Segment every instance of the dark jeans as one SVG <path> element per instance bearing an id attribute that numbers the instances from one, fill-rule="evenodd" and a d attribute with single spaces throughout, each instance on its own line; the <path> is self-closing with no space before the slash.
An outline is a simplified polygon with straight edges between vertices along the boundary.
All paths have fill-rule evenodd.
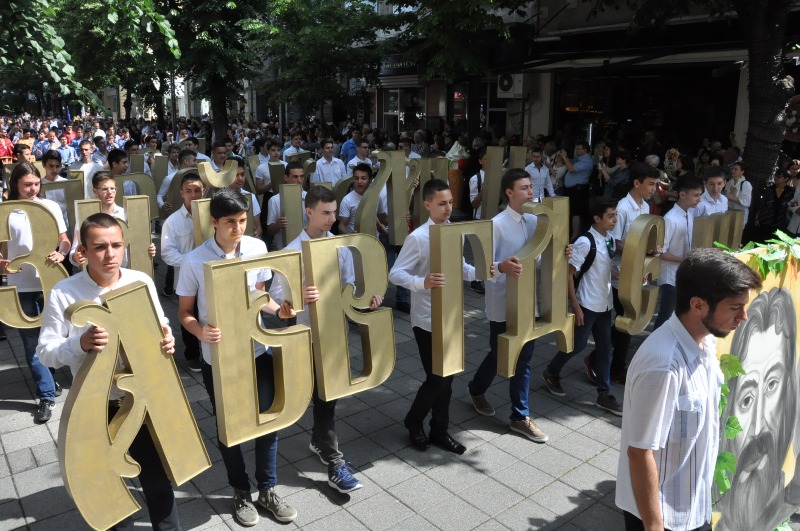
<path id="1" fill-rule="evenodd" d="M 642 520 L 637 517 L 631 513 L 624 511 L 623 512 L 625 523 L 625 531 L 645 531 L 645 527 Z M 706 524 L 690 531 L 711 531 L 712 528 L 710 524 Z M 667 527 L 664 531 L 670 531 Z"/>
<path id="2" fill-rule="evenodd" d="M 168 265 L 166 270 L 165 277 L 165 288 L 168 288 L 170 290 L 174 290 L 174 280 L 175 270 L 174 266 Z"/>
<path id="3" fill-rule="evenodd" d="M 321 451 L 322 458 L 335 468 L 345 463 L 342 452 L 338 449 L 338 440 L 335 430 L 335 409 L 337 400 L 327 402 L 318 397 L 318 388 L 315 379 L 314 389 L 312 397 L 313 409 L 313 413 L 312 440 Z"/>
<path id="4" fill-rule="evenodd" d="M 619 331 L 616 327 L 612 325 L 611 330 L 611 337 L 613 349 L 611 368 L 611 373 L 622 373 L 626 370 L 627 358 L 631 337 L 629 334 Z M 612 288 L 614 310 L 617 317 L 623 316 L 623 308 L 618 295 L 618 289 Z"/>
<path id="5" fill-rule="evenodd" d="M 394 264 L 402 246 L 396 246 L 390 245 L 388 237 L 384 232 L 379 235 L 379 240 L 384 246 L 387 256 L 388 269 L 391 270 Z M 409 303 L 410 299 L 410 293 L 408 289 L 401 286 L 396 286 L 395 299 L 395 303 Z"/>
<path id="6" fill-rule="evenodd" d="M 417 327 L 412 327 L 419 350 L 420 357 L 426 378 L 419 388 L 413 403 L 405 419 L 406 426 L 413 429 L 422 429 L 425 418 L 431 411 L 430 432 L 446 432 L 449 425 L 449 408 L 452 391 L 453 376 L 442 377 L 432 373 L 432 336 L 430 332 Z"/>
<path id="7" fill-rule="evenodd" d="M 200 340 L 181 325 L 181 334 L 184 345 L 184 354 L 186 359 L 189 360 L 199 359 L 201 355 L 201 349 Z M 198 315 L 197 299 L 195 299 L 194 311 L 193 315 Z"/>
<path id="8" fill-rule="evenodd" d="M 130 456 L 138 462 L 141 468 L 138 478 L 141 484 L 153 529 L 163 531 L 178 531 L 182 529 L 171 483 L 164 469 L 160 458 L 146 425 L 142 425 L 129 449 Z M 112 528 L 118 531 L 135 529 L 132 517 L 128 517 Z M 119 408 L 116 402 L 109 402 L 108 414 L 109 423 Z"/>
<path id="9" fill-rule="evenodd" d="M 510 419 L 514 421 L 523 420 L 529 416 L 529 402 L 528 397 L 530 378 L 530 364 L 533 354 L 535 339 L 523 344 L 517 361 L 514 374 L 509 381 L 509 391 L 511 403 L 511 412 Z M 488 389 L 497 373 L 497 337 L 506 332 L 506 322 L 489 321 L 490 329 L 490 350 L 479 367 L 468 387 L 470 394 L 476 396 L 484 394 Z"/>
<path id="10" fill-rule="evenodd" d="M 674 285 L 664 284 L 659 285 L 660 299 L 658 315 L 654 324 L 654 330 L 658 329 L 663 324 L 668 320 L 674 311 L 676 302 L 676 289 Z"/>
<path id="11" fill-rule="evenodd" d="M 584 316 L 584 326 L 575 326 L 574 337 L 574 348 L 571 353 L 557 352 L 547 368 L 548 373 L 559 375 L 562 368 L 571 357 L 580 352 L 586 347 L 590 333 L 594 337 L 595 345 L 593 364 L 597 377 L 597 385 L 598 395 L 608 394 L 610 390 L 611 335 L 611 310 L 604 312 L 594 312 L 581 306 Z"/>
<path id="12" fill-rule="evenodd" d="M 277 484 L 277 458 L 278 434 L 275 432 L 255 438 L 255 477 L 257 481 L 257 489 L 262 490 L 273 487 Z M 229 485 L 236 489 L 250 491 L 250 486 L 241 445 L 227 447 L 220 441 L 218 435 L 218 446 L 227 471 Z M 274 374 L 272 354 L 269 352 L 255 358 L 258 397 L 259 403 L 259 411 L 263 413 L 269 409 L 274 399 Z M 202 372 L 203 380 L 211 401 L 213 410 L 216 416 L 216 410 L 214 394 L 212 366 L 203 361 L 202 366 Z"/>
<path id="13" fill-rule="evenodd" d="M 34 328 L 18 329 L 23 345 L 26 361 L 32 374 L 38 399 L 43 400 L 55 401 L 55 389 L 54 370 L 43 365 L 40 361 L 36 352 L 40 331 L 40 327 Z M 43 307 L 43 292 L 18 292 L 21 307 L 24 313 L 32 317 L 40 315 Z"/>

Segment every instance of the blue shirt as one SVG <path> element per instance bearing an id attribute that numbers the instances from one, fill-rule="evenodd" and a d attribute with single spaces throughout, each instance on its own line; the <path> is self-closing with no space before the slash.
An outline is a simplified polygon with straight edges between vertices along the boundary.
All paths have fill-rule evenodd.
<path id="1" fill-rule="evenodd" d="M 573 163 L 574 169 L 576 171 L 567 171 L 565 178 L 565 186 L 568 188 L 579 185 L 584 185 L 588 184 L 593 167 L 593 161 L 590 155 L 587 153 L 576 159 Z"/>
<path id="2" fill-rule="evenodd" d="M 349 161 L 357 155 L 357 143 L 350 137 L 342 146 L 340 151 L 340 155 L 341 160 L 345 161 Z"/>
<path id="3" fill-rule="evenodd" d="M 62 164 L 71 164 L 77 160 L 77 156 L 75 150 L 71 146 L 67 145 L 68 146 L 59 146 L 56 150 L 61 156 L 62 160 Z"/>

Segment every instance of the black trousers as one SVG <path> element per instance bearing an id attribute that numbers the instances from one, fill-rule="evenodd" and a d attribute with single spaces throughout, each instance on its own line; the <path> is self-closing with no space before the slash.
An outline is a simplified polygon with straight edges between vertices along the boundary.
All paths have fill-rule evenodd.
<path id="1" fill-rule="evenodd" d="M 645 531 L 643 521 L 631 513 L 623 511 L 625 522 L 625 531 Z M 709 531 L 712 529 L 710 524 L 707 524 L 690 531 Z M 667 527 L 664 531 L 670 531 Z"/>
<path id="2" fill-rule="evenodd" d="M 629 334 L 619 331 L 612 323 L 612 328 L 611 335 L 613 351 L 611 365 L 611 372 L 614 373 L 624 372 L 626 367 L 629 348 L 631 337 Z M 613 303 L 616 316 L 623 316 L 623 307 L 619 298 L 617 289 L 612 287 L 613 299 Z"/>
<path id="3" fill-rule="evenodd" d="M 143 424 L 133 441 L 129 449 L 130 456 L 140 464 L 141 470 L 138 478 L 142 488 L 153 529 L 161 531 L 178 531 L 182 529 L 171 483 L 164 469 L 157 450 L 146 425 Z M 119 531 L 135 529 L 132 517 L 128 517 L 112 528 Z M 116 402 L 109 402 L 109 422 L 117 412 L 119 408 Z"/>
<path id="4" fill-rule="evenodd" d="M 201 349 L 200 340 L 181 325 L 181 334 L 184 347 L 184 355 L 187 360 L 192 360 L 199 359 L 201 354 Z M 197 299 L 195 299 L 194 311 L 194 315 L 199 315 L 197 305 Z"/>
<path id="5" fill-rule="evenodd" d="M 432 415 L 430 423 L 431 432 L 442 432 L 447 431 L 449 424 L 449 408 L 452 391 L 453 376 L 442 377 L 432 373 L 432 337 L 431 333 L 418 327 L 413 327 L 414 336 L 418 345 L 421 361 L 427 378 L 420 387 L 405 420 L 406 424 L 409 428 L 421 429 L 425 418 L 430 411 Z"/>

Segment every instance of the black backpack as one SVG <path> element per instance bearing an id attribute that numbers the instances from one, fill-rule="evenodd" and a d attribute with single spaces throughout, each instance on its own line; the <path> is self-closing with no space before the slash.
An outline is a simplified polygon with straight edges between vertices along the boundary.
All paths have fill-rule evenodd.
<path id="1" fill-rule="evenodd" d="M 577 292 L 581 280 L 583 276 L 591 267 L 596 257 L 596 252 L 597 252 L 595 240 L 593 236 L 590 232 L 586 231 L 578 237 L 586 237 L 590 243 L 590 249 L 579 271 L 576 272 L 574 278 L 574 283 L 575 291 Z"/>

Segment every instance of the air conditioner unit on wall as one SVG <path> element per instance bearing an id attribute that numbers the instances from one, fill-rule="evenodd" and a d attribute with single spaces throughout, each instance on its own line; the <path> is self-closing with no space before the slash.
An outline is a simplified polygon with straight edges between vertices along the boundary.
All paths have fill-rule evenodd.
<path id="1" fill-rule="evenodd" d="M 500 74 L 497 79 L 497 98 L 523 98 L 523 74 Z"/>

